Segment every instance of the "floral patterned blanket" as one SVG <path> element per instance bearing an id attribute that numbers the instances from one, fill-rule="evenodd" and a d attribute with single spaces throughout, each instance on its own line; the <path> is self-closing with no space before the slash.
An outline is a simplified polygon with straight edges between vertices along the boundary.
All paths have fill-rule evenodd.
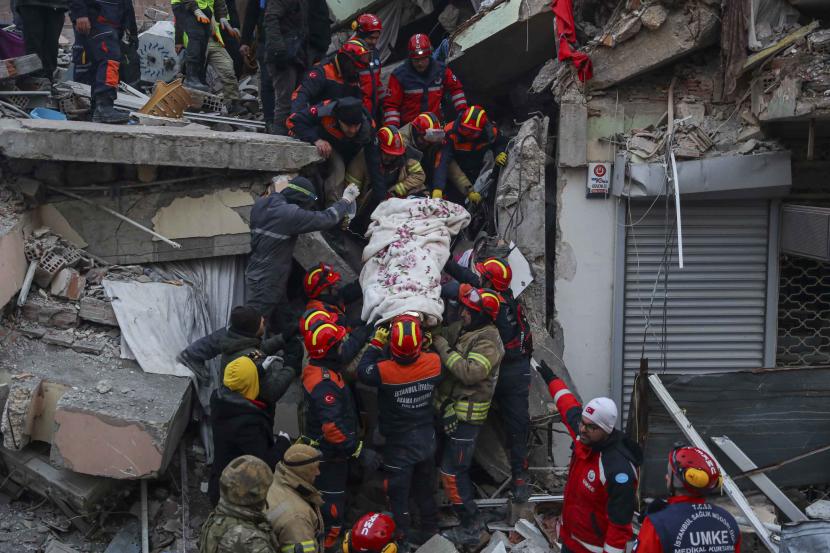
<path id="1" fill-rule="evenodd" d="M 402 199 L 392 198 L 381 203 L 371 215 L 372 222 L 366 233 L 369 243 L 364 249 L 360 284 L 364 294 L 362 320 L 374 323 L 387 320 L 406 311 L 421 312 L 428 327 L 437 324 L 442 320 L 443 304 L 440 295 L 440 282 L 442 269 L 450 255 L 450 240 L 470 223 L 470 216 L 464 207 L 444 200 L 432 199 Z"/>

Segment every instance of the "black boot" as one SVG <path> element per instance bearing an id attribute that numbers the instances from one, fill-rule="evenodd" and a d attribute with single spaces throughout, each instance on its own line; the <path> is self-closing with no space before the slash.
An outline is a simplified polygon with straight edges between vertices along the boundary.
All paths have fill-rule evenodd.
<path id="1" fill-rule="evenodd" d="M 113 102 L 113 98 L 107 94 L 101 94 L 95 97 L 95 108 L 92 120 L 95 122 L 111 124 L 126 124 L 129 120 L 129 115 L 123 111 L 115 110 Z"/>
<path id="2" fill-rule="evenodd" d="M 526 503 L 531 495 L 530 488 L 524 475 L 522 475 L 513 479 L 512 486 L 511 484 L 512 499 L 514 503 Z"/>
<path id="3" fill-rule="evenodd" d="M 462 546 L 474 547 L 480 544 L 483 525 L 476 517 L 464 517 L 460 525 L 445 531 L 441 533 L 445 538 L 457 545 Z"/>
<path id="4" fill-rule="evenodd" d="M 211 92 L 209 87 L 199 79 L 200 70 L 195 64 L 187 64 L 186 76 L 183 82 L 184 87 L 200 92 L 207 93 Z"/>
<path id="5" fill-rule="evenodd" d="M 229 116 L 234 116 L 244 114 L 248 111 L 245 107 L 240 100 L 231 100 L 226 104 L 227 114 Z"/>

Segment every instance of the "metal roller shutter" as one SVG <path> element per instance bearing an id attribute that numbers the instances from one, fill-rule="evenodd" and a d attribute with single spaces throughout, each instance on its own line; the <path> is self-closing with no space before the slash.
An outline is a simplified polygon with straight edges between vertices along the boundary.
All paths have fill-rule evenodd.
<path id="1" fill-rule="evenodd" d="M 675 243 L 668 271 L 668 298 L 666 302 L 666 372 L 677 373 L 734 370 L 763 367 L 764 354 L 769 214 L 769 205 L 767 201 L 721 202 L 687 202 L 682 205 L 682 215 L 685 268 L 679 270 Z M 651 372 L 663 372 L 664 265 L 661 269 L 667 235 L 672 237 L 675 224 L 673 206 L 669 208 L 668 230 L 664 202 L 662 198 L 649 210 L 650 203 L 633 203 L 626 233 L 624 318 L 623 387 L 624 417 L 639 366 L 648 317 L 648 330 L 645 342 L 644 356 L 649 358 Z"/>

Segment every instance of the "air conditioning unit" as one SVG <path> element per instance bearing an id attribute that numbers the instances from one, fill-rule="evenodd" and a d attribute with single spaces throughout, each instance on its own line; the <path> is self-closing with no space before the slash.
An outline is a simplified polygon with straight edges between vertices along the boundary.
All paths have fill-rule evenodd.
<path id="1" fill-rule="evenodd" d="M 782 221 L 782 253 L 826 261 L 830 261 L 830 208 L 785 204 L 783 208 Z"/>

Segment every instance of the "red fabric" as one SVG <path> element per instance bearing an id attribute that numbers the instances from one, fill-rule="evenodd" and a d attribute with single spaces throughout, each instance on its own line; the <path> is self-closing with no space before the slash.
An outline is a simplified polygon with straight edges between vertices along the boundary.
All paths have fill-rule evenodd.
<path id="1" fill-rule="evenodd" d="M 390 76 L 384 104 L 384 125 L 392 125 L 400 128 L 414 120 L 422 112 L 441 113 L 442 100 L 446 95 L 452 103 L 457 113 L 462 113 L 468 106 L 461 82 L 449 68 L 438 66 L 431 70 L 430 76 L 418 74 L 409 63 L 405 63 Z"/>
<path id="2" fill-rule="evenodd" d="M 658 534 L 649 518 L 646 518 L 641 527 L 637 540 L 636 553 L 663 553 L 663 548 Z"/>
<path id="3" fill-rule="evenodd" d="M 555 18 L 555 32 L 559 42 L 559 52 L 558 57 L 559 61 L 571 60 L 577 71 L 579 79 L 583 82 L 592 78 L 593 74 L 591 61 L 588 55 L 573 49 L 571 45 L 576 43 L 576 38 L 572 0 L 553 0 L 551 5 Z"/>

